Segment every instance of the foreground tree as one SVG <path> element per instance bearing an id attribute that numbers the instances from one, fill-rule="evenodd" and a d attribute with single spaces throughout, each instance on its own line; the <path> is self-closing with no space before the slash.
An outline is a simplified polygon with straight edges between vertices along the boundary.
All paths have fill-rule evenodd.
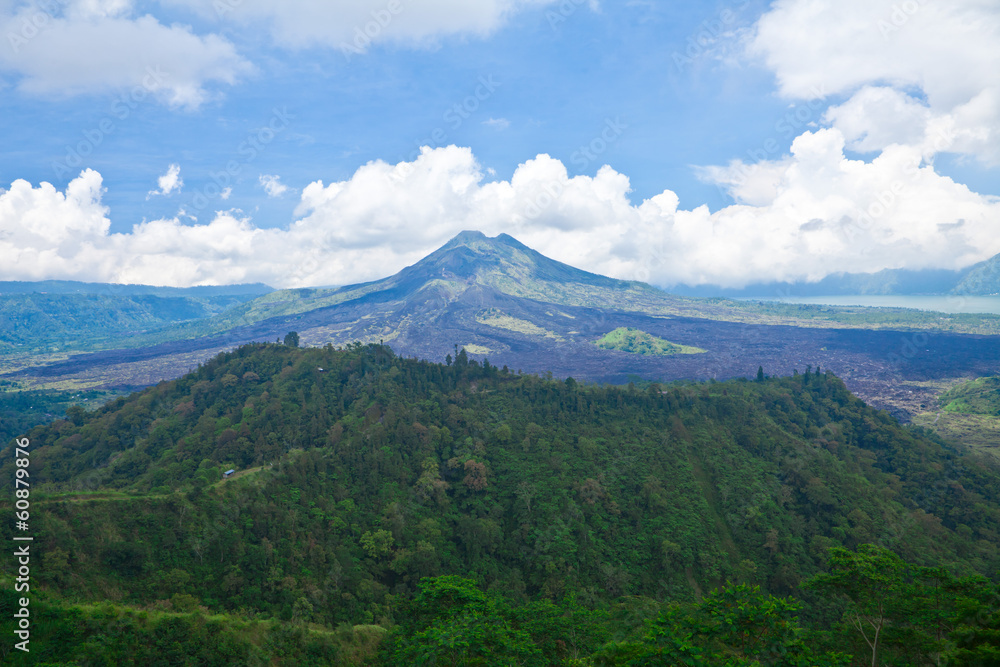
<path id="1" fill-rule="evenodd" d="M 899 604 L 900 596 L 904 593 L 902 581 L 905 563 L 892 552 L 876 545 L 867 544 L 859 547 L 857 553 L 838 547 L 830 548 L 829 572 L 818 575 L 808 582 L 812 588 L 847 598 L 848 602 L 845 618 L 860 634 L 870 649 L 872 667 L 876 666 L 886 624 Z"/>
<path id="2" fill-rule="evenodd" d="M 407 609 L 408 613 L 390 645 L 391 663 L 403 665 L 485 665 L 544 664 L 541 654 L 526 631 L 512 628 L 503 611 L 503 605 L 478 589 L 473 581 L 456 576 L 442 576 L 422 580 L 419 592 Z"/>
<path id="3" fill-rule="evenodd" d="M 830 667 L 850 664 L 849 656 L 833 653 L 818 655 L 806 643 L 806 631 L 799 624 L 797 614 L 799 603 L 789 598 L 779 598 L 763 593 L 758 585 L 728 585 L 712 592 L 699 602 L 686 607 L 673 605 L 663 611 L 651 622 L 645 635 L 637 641 L 610 644 L 597 656 L 599 664 L 641 666 L 668 665 L 746 667 Z"/>
<path id="4" fill-rule="evenodd" d="M 818 574 L 804 585 L 844 603 L 843 619 L 863 640 L 869 651 L 871 666 L 902 661 L 913 663 L 987 665 L 999 655 L 996 627 L 996 586 L 982 576 L 956 578 L 943 568 L 918 566 L 905 562 L 890 550 L 871 544 L 863 544 L 854 552 L 840 547 L 830 548 L 829 572 Z"/>

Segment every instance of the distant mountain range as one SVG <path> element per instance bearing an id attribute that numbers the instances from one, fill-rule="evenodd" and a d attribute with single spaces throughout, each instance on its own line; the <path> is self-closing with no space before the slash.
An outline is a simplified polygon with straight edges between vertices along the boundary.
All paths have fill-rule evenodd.
<path id="1" fill-rule="evenodd" d="M 981 296 L 1000 295 L 1000 254 L 990 259 L 959 271 L 932 269 L 921 270 L 889 269 L 873 273 L 842 273 L 832 274 L 817 282 L 783 282 L 755 283 L 739 289 L 727 288 L 710 285 L 676 285 L 666 288 L 669 292 L 690 297 L 765 297 L 772 296 L 781 298 L 844 295 L 954 295 Z"/>
<path id="2" fill-rule="evenodd" d="M 259 284 L 181 288 L 59 281 L 0 282 L 0 354 L 54 352 L 69 350 L 112 348 L 121 345 L 123 338 L 217 315 L 232 307 L 273 291 L 271 287 Z"/>
<path id="3" fill-rule="evenodd" d="M 212 298 L 232 296 L 244 296 L 254 298 L 275 290 L 271 287 L 261 283 L 226 285 L 222 286 L 200 286 L 184 288 L 129 284 L 95 283 L 58 280 L 46 280 L 44 281 L 0 281 L 0 295 L 45 293 L 52 294 L 81 294 L 117 296 L 144 296 L 194 298 Z"/>

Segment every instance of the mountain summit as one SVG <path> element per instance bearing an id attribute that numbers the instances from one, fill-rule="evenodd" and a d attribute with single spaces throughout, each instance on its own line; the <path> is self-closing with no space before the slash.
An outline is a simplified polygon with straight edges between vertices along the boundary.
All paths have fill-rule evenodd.
<path id="1" fill-rule="evenodd" d="M 478 231 L 464 231 L 425 258 L 389 277 L 375 281 L 331 289 L 283 290 L 252 301 L 217 321 L 222 330 L 248 323 L 247 333 L 255 334 L 260 327 L 298 329 L 307 344 L 392 341 L 395 348 L 429 358 L 439 358 L 457 342 L 465 341 L 473 354 L 492 354 L 511 349 L 510 335 L 550 341 L 563 339 L 556 332 L 573 318 L 563 312 L 560 323 L 546 322 L 555 312 L 552 307 L 669 313 L 680 301 L 644 283 L 619 280 L 591 273 L 548 258 L 504 233 L 491 238 Z M 244 318 L 242 322 L 232 320 L 234 315 Z"/>
<path id="2" fill-rule="evenodd" d="M 682 301 L 644 283 L 614 279 L 588 272 L 549 258 L 504 233 L 491 238 L 478 231 L 463 231 L 438 249 L 416 263 L 389 277 L 374 281 L 326 289 L 291 289 L 274 292 L 232 310 L 209 324 L 215 332 L 278 317 L 303 314 L 333 306 L 347 308 L 356 313 L 373 307 L 381 311 L 424 303 L 432 310 L 465 297 L 488 301 L 495 298 L 512 297 L 568 306 L 607 308 L 632 311 L 664 310 L 675 313 Z"/>
<path id="3" fill-rule="evenodd" d="M 401 288 L 414 293 L 433 283 L 444 283 L 454 291 L 461 291 L 473 285 L 516 296 L 563 303 L 577 301 L 569 295 L 578 291 L 578 287 L 597 288 L 628 292 L 639 290 L 663 294 L 641 283 L 618 280 L 585 271 L 551 259 L 528 247 L 505 233 L 492 238 L 478 231 L 463 231 L 437 250 L 415 264 L 388 278 L 364 285 L 381 289 Z"/>

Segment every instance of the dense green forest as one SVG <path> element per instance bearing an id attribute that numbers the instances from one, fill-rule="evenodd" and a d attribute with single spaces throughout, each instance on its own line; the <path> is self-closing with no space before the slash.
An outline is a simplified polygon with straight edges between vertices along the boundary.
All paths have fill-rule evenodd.
<path id="1" fill-rule="evenodd" d="M 66 419 L 29 431 L 37 645 L 49 655 L 6 654 L 13 664 L 527 664 L 654 665 L 997 664 L 1000 476 L 996 466 L 866 406 L 829 373 L 718 383 L 610 387 L 520 375 L 459 355 L 447 365 L 400 358 L 383 346 L 307 349 L 267 344 L 245 346 L 207 362 L 193 373 L 92 410 L 70 409 Z M 8 637 L 14 593 L 0 595 L 0 631 Z M 0 471 L 4 499 L 12 499 L 13 459 L 5 455 Z"/>
<path id="2" fill-rule="evenodd" d="M 122 392 L 90 390 L 73 392 L 44 390 L 21 390 L 14 382 L 0 380 L 0 449 L 14 438 L 22 435 L 32 428 L 65 417 L 67 409 L 74 405 L 98 406 Z"/>

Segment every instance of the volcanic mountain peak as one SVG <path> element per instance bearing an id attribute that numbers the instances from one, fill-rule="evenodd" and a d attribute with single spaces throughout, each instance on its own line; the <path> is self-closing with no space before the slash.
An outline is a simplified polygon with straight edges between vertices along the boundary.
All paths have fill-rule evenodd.
<path id="1" fill-rule="evenodd" d="M 398 285 L 422 278 L 426 280 L 457 280 L 491 287 L 504 292 L 520 294 L 537 290 L 543 283 L 556 284 L 573 283 L 608 288 L 628 289 L 632 283 L 594 274 L 549 258 L 521 243 L 511 236 L 502 233 L 492 239 L 479 231 L 463 231 L 439 249 L 388 280 Z"/>
<path id="2" fill-rule="evenodd" d="M 379 280 L 332 289 L 308 290 L 288 290 L 257 300 L 261 307 L 253 320 L 280 315 L 290 315 L 339 304 L 381 308 L 431 300 L 436 303 L 449 303 L 471 289 L 478 292 L 500 294 L 556 304 L 604 307 L 632 310 L 639 309 L 640 303 L 661 305 L 672 299 L 666 293 L 643 283 L 615 279 L 588 272 L 549 258 L 504 233 L 492 238 L 479 231 L 468 230 L 460 233 L 423 259 L 391 276 Z M 245 311 L 255 310 L 252 303 Z"/>

